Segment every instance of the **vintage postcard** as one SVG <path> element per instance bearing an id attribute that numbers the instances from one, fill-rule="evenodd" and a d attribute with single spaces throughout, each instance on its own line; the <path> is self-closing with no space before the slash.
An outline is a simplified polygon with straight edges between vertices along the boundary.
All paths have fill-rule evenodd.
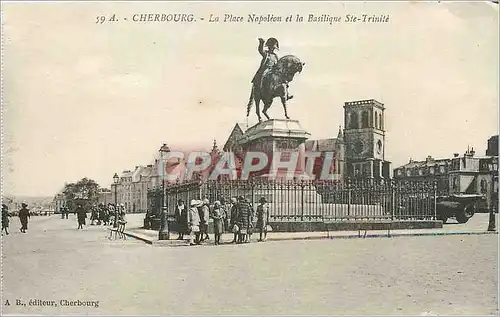
<path id="1" fill-rule="evenodd" d="M 497 1 L 440 1 L 228 2 L 2 1 L 2 157 L 1 315 L 211 315 L 328 315 L 482 315 L 498 316 L 498 245 L 499 6 Z"/>

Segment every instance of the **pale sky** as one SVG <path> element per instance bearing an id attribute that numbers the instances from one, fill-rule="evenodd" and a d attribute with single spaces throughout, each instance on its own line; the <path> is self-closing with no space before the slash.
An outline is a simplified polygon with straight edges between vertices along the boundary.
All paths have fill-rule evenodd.
<path id="1" fill-rule="evenodd" d="M 75 2 L 71 3 L 2 3 L 4 44 L 3 95 L 3 193 L 32 196 L 53 195 L 65 184 L 87 176 L 107 188 L 114 173 L 140 165 L 150 164 L 162 143 L 168 143 L 172 148 L 198 146 L 209 149 L 215 137 L 221 147 L 236 122 L 244 122 L 251 79 L 260 62 L 257 37 L 276 37 L 280 43 L 279 55 L 294 54 L 307 64 L 289 87 L 295 96 L 288 107 L 290 118 L 298 120 L 314 139 L 336 137 L 339 125 L 343 124 L 343 105 L 345 101 L 375 98 L 386 105 L 386 158 L 396 167 L 406 163 L 409 158 L 424 159 L 428 154 L 438 158 L 449 157 L 456 152 L 463 153 L 471 144 L 479 155 L 484 155 L 487 139 L 498 132 L 498 6 L 482 2 L 438 3 L 395 2 L 377 3 L 348 2 L 323 3 L 122 3 Z M 245 15 L 249 13 L 282 15 L 315 13 L 344 16 L 348 14 L 389 14 L 391 22 L 383 24 L 276 23 L 272 24 L 211 24 L 205 20 L 190 24 L 160 23 L 135 23 L 130 21 L 134 13 L 194 13 L 197 17 L 228 13 Z M 96 16 L 114 14 L 120 17 L 129 17 L 129 21 L 95 24 Z M 282 107 L 276 98 L 270 112 L 272 118 L 284 118 Z M 257 122 L 253 111 L 249 124 Z"/>

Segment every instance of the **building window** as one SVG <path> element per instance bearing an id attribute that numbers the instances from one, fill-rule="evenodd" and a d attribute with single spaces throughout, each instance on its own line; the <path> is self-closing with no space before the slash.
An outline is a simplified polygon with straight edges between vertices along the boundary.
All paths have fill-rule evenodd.
<path id="1" fill-rule="evenodd" d="M 435 172 L 435 171 L 434 167 L 430 167 L 430 174 L 434 174 Z"/>
<path id="2" fill-rule="evenodd" d="M 459 189 L 459 184 L 458 177 L 454 177 L 453 180 L 453 187 L 454 191 L 458 191 Z"/>
<path id="3" fill-rule="evenodd" d="M 411 176 L 411 172 L 412 171 L 408 170 L 407 169 L 406 174 L 408 177 Z"/>
<path id="4" fill-rule="evenodd" d="M 353 129 L 358 129 L 358 116 L 356 112 L 354 111 L 353 110 L 350 114 L 350 128 Z"/>
<path id="5" fill-rule="evenodd" d="M 369 122 L 369 116 L 368 111 L 364 111 L 362 115 L 362 128 L 368 128 Z"/>
<path id="6" fill-rule="evenodd" d="M 423 174 L 423 169 L 419 169 L 419 175 L 422 176 Z"/>
<path id="7" fill-rule="evenodd" d="M 485 194 L 487 191 L 487 181 L 484 179 L 482 179 L 480 183 L 480 189 L 482 194 Z"/>
<path id="8" fill-rule="evenodd" d="M 445 167 L 444 166 L 440 166 L 439 170 L 441 174 L 442 173 L 445 173 Z"/>
<path id="9" fill-rule="evenodd" d="M 375 111 L 375 128 L 378 128 L 378 115 Z"/>
<path id="10" fill-rule="evenodd" d="M 382 116 L 379 112 L 379 129 L 382 129 Z"/>

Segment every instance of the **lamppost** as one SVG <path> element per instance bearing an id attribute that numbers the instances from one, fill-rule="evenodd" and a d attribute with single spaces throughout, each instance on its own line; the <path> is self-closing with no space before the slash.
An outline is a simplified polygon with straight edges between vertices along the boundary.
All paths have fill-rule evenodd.
<path id="1" fill-rule="evenodd" d="M 160 150 L 160 159 L 159 163 L 162 170 L 161 174 L 162 180 L 162 184 L 161 188 L 162 192 L 162 197 L 161 220 L 160 224 L 161 224 L 159 232 L 159 240 L 169 240 L 169 233 L 168 220 L 167 209 L 166 194 L 165 173 L 167 160 L 164 154 L 170 152 L 169 147 L 164 143 Z"/>
<path id="2" fill-rule="evenodd" d="M 492 176 L 491 181 L 491 186 L 492 190 L 490 192 L 489 190 L 490 198 L 490 209 L 488 227 L 487 231 L 496 231 L 496 227 L 495 214 L 496 210 L 498 207 L 498 192 L 496 188 L 495 187 L 495 183 L 499 182 L 498 181 L 498 164 L 495 164 L 495 161 L 492 160 L 492 162 L 488 164 L 488 168 Z"/>
<path id="3" fill-rule="evenodd" d="M 113 227 L 116 228 L 117 228 L 117 218 L 118 214 L 117 197 L 117 188 L 119 180 L 119 177 L 116 172 L 113 177 L 115 200 L 115 214 Z"/>

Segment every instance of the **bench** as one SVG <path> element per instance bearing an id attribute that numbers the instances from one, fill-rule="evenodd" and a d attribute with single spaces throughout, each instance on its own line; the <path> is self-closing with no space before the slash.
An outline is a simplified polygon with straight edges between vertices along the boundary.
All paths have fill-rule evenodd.
<path id="1" fill-rule="evenodd" d="M 327 237 L 330 238 L 330 231 L 340 231 L 338 230 L 330 230 L 334 228 L 332 227 L 346 226 L 348 231 L 358 231 L 358 237 L 361 237 L 361 231 L 364 231 L 363 238 L 366 238 L 367 232 L 369 230 L 387 230 L 387 236 L 391 238 L 391 233 L 393 222 L 393 220 L 389 218 L 374 219 L 360 218 L 324 218 L 323 221 L 325 227 L 325 231 L 327 231 Z"/>

